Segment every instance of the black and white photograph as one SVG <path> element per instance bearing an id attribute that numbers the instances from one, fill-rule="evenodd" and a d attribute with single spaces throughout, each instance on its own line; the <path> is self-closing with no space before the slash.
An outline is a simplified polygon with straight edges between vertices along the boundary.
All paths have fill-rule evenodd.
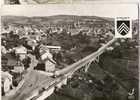
<path id="1" fill-rule="evenodd" d="M 139 44 L 138 5 L 136 4 L 106 4 L 108 3 L 101 4 L 96 4 L 49 4 L 46 6 L 4 6 L 1 11 L 2 15 L 1 20 L 1 90 L 2 100 L 139 100 L 138 97 L 139 74 L 138 67 L 139 56 L 138 52 Z M 115 37 L 117 31 L 123 37 L 121 38 Z M 130 31 L 131 37 L 124 38 Z M 11 1 L 15 1 L 19 3 L 18 0 L 8 0 Z M 127 18 L 132 20 L 124 20 Z"/>

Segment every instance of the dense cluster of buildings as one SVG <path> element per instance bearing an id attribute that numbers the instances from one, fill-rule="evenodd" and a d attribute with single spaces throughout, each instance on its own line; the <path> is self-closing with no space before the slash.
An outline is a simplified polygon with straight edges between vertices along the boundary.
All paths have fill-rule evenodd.
<path id="1" fill-rule="evenodd" d="M 52 36 L 55 35 L 60 36 L 62 33 L 65 38 L 66 36 L 69 41 L 68 37 L 69 38 L 73 39 L 82 39 L 83 37 L 88 38 L 87 40 L 91 42 L 86 44 L 87 45 L 92 44 L 98 44 L 98 46 L 96 47 L 102 46 L 105 44 L 114 37 L 114 27 L 110 23 L 106 23 L 95 20 L 97 21 L 95 22 L 99 24 L 94 24 L 95 21 L 90 20 L 86 20 L 84 21 L 71 22 L 67 23 L 63 22 L 55 24 L 43 25 L 43 26 L 28 24 L 24 24 L 26 25 L 20 24 L 21 25 L 14 23 L 15 24 L 10 24 L 3 26 L 2 31 L 2 46 L 1 50 L 2 54 L 2 80 L 3 82 L 2 87 L 3 91 L 3 95 L 5 95 L 11 90 L 11 86 L 12 88 L 16 87 L 19 82 L 19 76 L 22 76 L 24 73 L 30 66 L 31 61 L 32 57 L 28 55 L 34 55 L 39 63 L 39 66 L 43 66 L 41 64 L 43 63 L 44 68 L 43 69 L 48 75 L 53 76 L 54 74 L 56 64 L 57 65 L 61 65 L 62 63 L 62 56 L 63 54 L 59 52 L 63 49 L 63 52 L 69 52 L 69 53 L 76 49 L 80 49 L 81 48 L 75 45 L 68 50 L 66 50 L 60 45 L 45 45 L 41 42 L 45 37 L 47 42 L 49 40 L 54 41 L 58 37 L 49 39 L 47 38 Z M 115 49 L 113 48 L 119 46 L 122 44 L 127 42 L 128 43 L 135 44 L 128 47 L 131 48 L 138 48 L 137 43 L 138 43 L 137 39 L 121 39 L 120 40 L 106 50 L 111 51 Z M 133 37 L 137 38 L 137 30 L 133 31 L 134 34 Z M 79 43 L 74 43 L 76 44 L 84 45 L 82 41 L 81 44 Z M 12 80 L 14 76 L 15 78 L 16 79 Z M 63 41 L 65 40 L 61 40 L 61 42 Z M 67 44 L 69 43 L 65 43 L 65 45 Z M 87 46 L 82 46 L 85 47 Z"/>

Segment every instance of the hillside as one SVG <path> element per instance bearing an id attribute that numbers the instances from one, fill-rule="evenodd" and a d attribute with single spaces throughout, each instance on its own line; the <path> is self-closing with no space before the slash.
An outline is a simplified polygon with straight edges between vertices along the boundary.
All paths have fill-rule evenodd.
<path id="1" fill-rule="evenodd" d="M 113 21 L 113 19 L 111 18 L 105 18 L 94 16 L 83 16 L 67 15 L 58 15 L 54 16 L 50 16 L 38 17 L 33 17 L 17 16 L 3 16 L 2 18 L 2 22 L 5 24 L 9 23 L 9 24 L 13 23 L 26 24 L 33 24 L 37 22 L 38 24 L 41 23 L 39 24 L 44 23 L 54 23 L 62 21 L 70 22 L 81 21 L 90 21 L 101 22 L 105 22 L 109 23 Z"/>

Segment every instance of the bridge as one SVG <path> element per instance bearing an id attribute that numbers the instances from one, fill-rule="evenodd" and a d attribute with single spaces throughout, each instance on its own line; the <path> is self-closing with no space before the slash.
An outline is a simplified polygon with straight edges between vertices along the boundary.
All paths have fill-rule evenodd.
<path id="1" fill-rule="evenodd" d="M 60 87 L 65 84 L 66 84 L 68 78 L 71 78 L 74 73 L 74 72 L 83 67 L 85 67 L 85 71 L 87 71 L 90 65 L 93 61 L 98 61 L 99 57 L 102 53 L 106 51 L 107 47 L 108 47 L 117 40 L 116 39 L 116 38 L 111 39 L 108 43 L 104 45 L 95 52 L 82 59 L 75 63 L 70 65 L 63 69 L 56 71 L 55 74 L 56 77 L 50 77 L 45 74 L 45 72 L 37 71 L 38 70 L 33 70 L 35 65 L 30 65 L 30 68 L 27 73 L 24 77 L 23 79 L 15 90 L 15 91 L 10 94 L 10 95 L 2 97 L 2 100 L 43 100 L 49 96 L 54 92 L 55 88 L 56 87 Z M 33 57 L 32 62 L 34 62 L 34 58 Z"/>

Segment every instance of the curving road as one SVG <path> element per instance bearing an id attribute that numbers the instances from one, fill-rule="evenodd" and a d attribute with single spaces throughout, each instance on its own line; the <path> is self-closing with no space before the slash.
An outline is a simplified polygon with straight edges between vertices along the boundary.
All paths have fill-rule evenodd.
<path id="1" fill-rule="evenodd" d="M 54 87 L 69 77 L 69 74 L 71 77 L 71 73 L 72 74 L 79 69 L 83 67 L 88 63 L 92 61 L 96 60 L 96 58 L 102 54 L 106 49 L 109 46 L 114 42 L 117 40 L 114 38 L 105 45 L 100 48 L 95 52 L 73 64 L 59 71 L 57 71 L 58 76 L 55 78 L 49 77 L 44 74 L 41 71 L 41 73 L 38 71 L 37 70 L 33 70 L 33 69 L 36 64 L 35 61 L 36 63 L 34 56 L 30 55 L 29 55 L 32 59 L 32 63 L 31 63 L 29 71 L 26 76 L 25 76 L 23 85 L 17 90 L 15 94 L 9 97 L 3 97 L 2 100 L 27 100 L 27 98 L 28 98 L 32 95 L 38 92 L 40 89 L 45 88 L 46 90 L 46 91 Z"/>

